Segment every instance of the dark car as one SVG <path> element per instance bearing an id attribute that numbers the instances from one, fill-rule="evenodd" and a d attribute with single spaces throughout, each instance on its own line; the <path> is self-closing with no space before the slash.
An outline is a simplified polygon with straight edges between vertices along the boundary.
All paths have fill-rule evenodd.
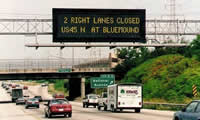
<path id="1" fill-rule="evenodd" d="M 33 97 L 39 100 L 40 103 L 42 101 L 42 97 L 40 96 L 35 96 Z"/>
<path id="2" fill-rule="evenodd" d="M 39 100 L 36 98 L 33 98 L 29 99 L 26 101 L 25 108 L 28 109 L 30 107 L 34 107 L 39 108 Z"/>
<path id="3" fill-rule="evenodd" d="M 18 98 L 16 101 L 16 105 L 23 104 L 25 104 L 25 99 L 23 98 Z"/>
<path id="4" fill-rule="evenodd" d="M 47 102 L 49 103 L 44 105 L 46 106 L 44 110 L 45 112 L 45 117 L 51 118 L 53 114 L 54 115 L 64 115 L 65 118 L 68 114 L 68 117 L 72 117 L 72 107 L 70 103 L 69 103 L 67 99 L 54 99 Z"/>
<path id="5" fill-rule="evenodd" d="M 182 110 L 175 113 L 174 112 L 174 116 L 173 120 L 200 120 L 200 100 L 195 100 L 190 103 L 184 108 Z"/>

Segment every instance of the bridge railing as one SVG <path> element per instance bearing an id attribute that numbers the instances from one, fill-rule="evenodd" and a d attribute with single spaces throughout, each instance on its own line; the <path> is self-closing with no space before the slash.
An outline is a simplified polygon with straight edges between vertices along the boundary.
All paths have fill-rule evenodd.
<path id="1" fill-rule="evenodd" d="M 24 73 L 31 72 L 58 72 L 60 68 L 61 69 L 72 69 L 75 71 L 73 72 L 86 71 L 90 71 L 88 72 L 97 71 L 110 71 L 109 61 L 108 58 L 104 58 L 100 60 L 96 59 L 92 59 L 84 58 L 73 59 L 69 58 L 70 59 L 17 59 L 13 60 L 9 59 L 0 60 L 0 73 L 19 73 L 26 72 Z"/>

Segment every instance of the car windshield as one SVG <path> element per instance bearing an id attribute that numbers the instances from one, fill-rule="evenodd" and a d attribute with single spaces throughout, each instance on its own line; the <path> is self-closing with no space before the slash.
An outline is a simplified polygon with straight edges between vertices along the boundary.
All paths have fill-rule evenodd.
<path id="1" fill-rule="evenodd" d="M 68 104 L 69 102 L 67 100 L 63 99 L 62 100 L 60 99 L 55 99 L 57 100 L 53 100 L 52 99 L 51 104 Z"/>
<path id="2" fill-rule="evenodd" d="M 33 98 L 28 100 L 28 101 L 33 102 L 31 101 L 35 102 L 38 102 L 38 99 Z"/>
<path id="3" fill-rule="evenodd" d="M 35 98 L 41 98 L 41 96 L 35 96 Z"/>
<path id="4" fill-rule="evenodd" d="M 97 99 L 99 97 L 95 96 L 89 96 L 90 99 Z"/>
<path id="5" fill-rule="evenodd" d="M 24 98 L 18 98 L 18 100 L 24 100 Z"/>
<path id="6" fill-rule="evenodd" d="M 103 98 L 106 98 L 107 97 L 107 93 L 104 93 L 103 96 Z"/>

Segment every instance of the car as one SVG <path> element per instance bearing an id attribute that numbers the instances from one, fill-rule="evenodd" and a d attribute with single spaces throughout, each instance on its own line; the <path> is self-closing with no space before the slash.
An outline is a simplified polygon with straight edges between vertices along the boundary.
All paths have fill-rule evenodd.
<path id="1" fill-rule="evenodd" d="M 48 84 L 46 83 L 41 84 L 42 87 L 48 86 Z"/>
<path id="2" fill-rule="evenodd" d="M 28 86 L 23 86 L 23 89 L 26 90 L 28 89 Z"/>
<path id="3" fill-rule="evenodd" d="M 86 108 L 84 107 L 88 108 L 88 106 L 92 105 L 93 107 L 94 105 L 95 109 L 98 104 L 98 95 L 94 94 L 90 94 L 86 95 L 86 96 L 83 100 L 83 108 Z"/>
<path id="4" fill-rule="evenodd" d="M 16 89 L 16 85 L 12 85 L 13 90 L 15 87 Z"/>
<path id="5" fill-rule="evenodd" d="M 40 96 L 35 96 L 33 97 L 39 100 L 40 103 L 42 101 L 42 97 Z"/>
<path id="6" fill-rule="evenodd" d="M 179 111 L 174 113 L 173 120 L 200 120 L 200 100 L 194 100 L 184 107 L 181 111 Z"/>
<path id="7" fill-rule="evenodd" d="M 64 115 L 65 118 L 68 114 L 68 117 L 72 117 L 72 106 L 67 99 L 53 99 L 49 101 L 48 100 L 48 104 L 43 104 L 46 106 L 44 110 L 45 112 L 45 117 L 51 118 L 53 114 L 54 115 Z"/>
<path id="8" fill-rule="evenodd" d="M 16 105 L 23 104 L 25 104 L 25 100 L 22 96 L 20 99 L 19 97 L 16 101 Z"/>
<path id="9" fill-rule="evenodd" d="M 8 86 L 4 89 L 9 90 L 10 88 Z"/>
<path id="10" fill-rule="evenodd" d="M 25 104 L 25 108 L 28 109 L 30 107 L 34 107 L 39 108 L 39 100 L 36 98 L 30 98 L 32 99 L 28 99 Z"/>

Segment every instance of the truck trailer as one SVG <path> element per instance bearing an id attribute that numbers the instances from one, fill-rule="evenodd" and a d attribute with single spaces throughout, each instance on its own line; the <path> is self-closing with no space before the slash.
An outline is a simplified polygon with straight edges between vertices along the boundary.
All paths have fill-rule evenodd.
<path id="1" fill-rule="evenodd" d="M 12 98 L 12 102 L 15 102 L 18 98 L 22 98 L 23 96 L 23 92 L 22 88 L 15 88 L 13 89 L 12 90 L 11 96 Z"/>
<path id="2" fill-rule="evenodd" d="M 116 84 L 108 86 L 107 91 L 108 97 L 107 110 L 109 110 L 113 112 L 116 112 L 118 110 L 122 111 L 124 109 L 134 109 L 136 113 L 139 113 L 141 109 L 143 104 L 142 91 L 142 85 L 140 84 L 134 83 L 136 84 Z"/>

